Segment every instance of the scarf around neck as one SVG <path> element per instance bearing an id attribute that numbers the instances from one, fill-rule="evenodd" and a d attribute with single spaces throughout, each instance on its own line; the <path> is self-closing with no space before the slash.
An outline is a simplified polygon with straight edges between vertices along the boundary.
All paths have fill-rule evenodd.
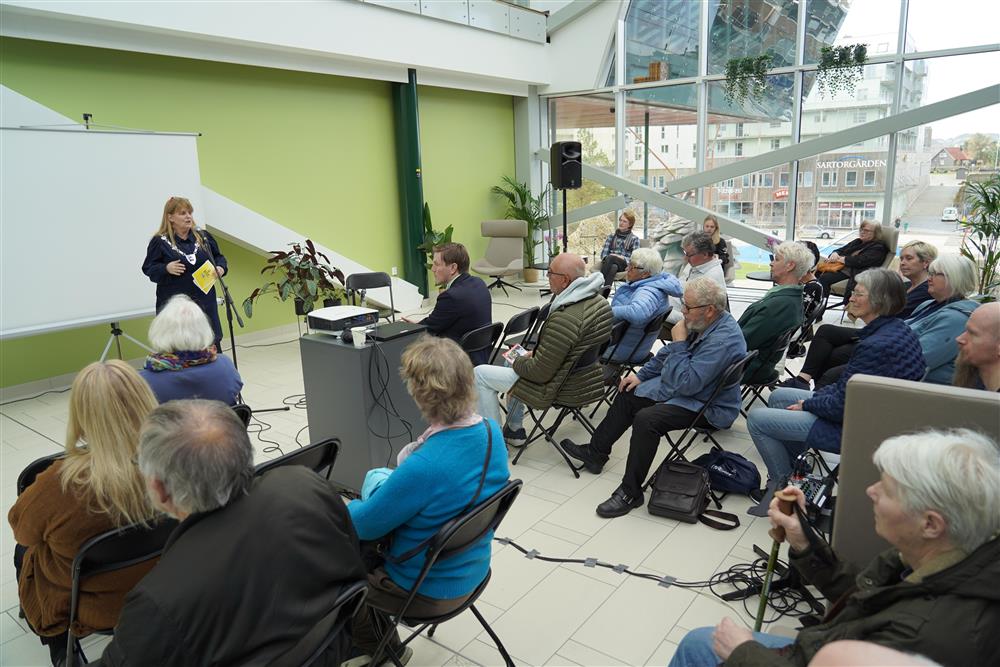
<path id="1" fill-rule="evenodd" d="M 429 438 L 437 433 L 447 430 L 466 428 L 480 423 L 484 419 L 475 412 L 471 412 L 455 422 L 450 424 L 436 423 L 431 424 L 415 441 L 403 447 L 397 456 L 397 466 L 402 464 L 405 459 L 417 449 Z"/>
<path id="2" fill-rule="evenodd" d="M 213 345 L 210 349 L 195 351 L 185 351 L 154 353 L 147 356 L 144 366 L 145 369 L 155 372 L 168 371 L 176 371 L 193 366 L 202 365 L 216 361 L 217 353 Z"/>

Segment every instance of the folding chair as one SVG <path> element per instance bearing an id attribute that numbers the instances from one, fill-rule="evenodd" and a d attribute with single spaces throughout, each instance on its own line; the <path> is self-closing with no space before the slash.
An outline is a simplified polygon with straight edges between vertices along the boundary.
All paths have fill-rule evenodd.
<path id="1" fill-rule="evenodd" d="M 390 304 L 390 314 L 386 317 L 395 323 L 395 315 L 394 298 L 391 277 L 384 272 L 369 272 L 367 273 L 356 273 L 346 277 L 345 285 L 349 303 L 354 303 L 354 293 L 360 293 L 360 305 L 364 304 L 367 290 L 385 287 L 389 288 Z"/>
<path id="2" fill-rule="evenodd" d="M 441 616 L 429 617 L 408 616 L 407 611 L 424 580 L 436 562 L 446 560 L 462 553 L 489 537 L 502 521 L 522 488 L 522 480 L 510 480 L 502 489 L 467 512 L 451 520 L 439 529 L 427 545 L 422 568 L 403 605 L 398 611 L 383 609 L 392 619 L 391 627 L 383 629 L 381 642 L 371 661 L 371 665 L 379 665 L 388 639 L 401 622 L 417 629 L 400 644 L 405 646 L 430 626 L 428 635 L 432 637 L 436 626 L 459 615 L 467 609 L 471 610 L 484 629 L 493 640 L 508 667 L 513 667 L 514 663 L 499 638 L 474 605 L 486 587 L 491 577 L 491 569 L 468 598 L 459 608 Z M 401 561 L 414 557 L 423 549 L 423 545 L 418 545 L 417 551 L 404 554 L 396 560 Z M 391 652 L 388 658 L 398 667 L 403 666 Z"/>
<path id="3" fill-rule="evenodd" d="M 532 307 L 510 318 L 504 328 L 497 345 L 490 356 L 488 363 L 493 364 L 503 348 L 511 348 L 515 343 L 513 337 L 531 330 L 538 316 L 540 309 L 539 307 Z"/>
<path id="4" fill-rule="evenodd" d="M 167 540 L 178 524 L 174 519 L 165 519 L 153 526 L 135 524 L 103 533 L 88 540 L 80 548 L 73 561 L 71 568 L 71 589 L 68 627 L 72 628 L 77 616 L 81 582 L 92 576 L 130 567 L 157 557 L 161 554 Z M 71 632 L 67 632 L 67 649 L 66 666 L 72 667 L 75 657 L 72 644 L 79 641 Z M 97 634 L 113 634 L 113 628 L 98 629 Z M 86 660 L 81 648 L 77 645 L 78 654 Z"/>
<path id="5" fill-rule="evenodd" d="M 605 299 L 609 298 L 611 292 L 612 286 L 610 285 L 606 285 L 601 288 L 599 293 Z"/>
<path id="6" fill-rule="evenodd" d="M 311 630 L 310 634 L 319 632 L 326 623 L 334 623 L 325 634 L 324 638 L 310 656 L 300 663 L 302 667 L 310 667 L 319 661 L 337 637 L 341 634 L 364 603 L 367 592 L 367 580 L 361 580 L 351 585 L 341 592 L 333 604 L 331 611 L 321 619 L 315 627 Z M 285 661 L 298 663 L 297 646 L 285 657 Z M 303 641 L 311 639 L 308 633 Z"/>
<path id="7" fill-rule="evenodd" d="M 65 456 L 65 452 L 60 452 L 39 458 L 27 465 L 19 474 L 17 479 L 16 488 L 18 496 L 29 486 L 34 482 L 38 475 L 45 471 L 48 468 L 57 460 Z"/>
<path id="8" fill-rule="evenodd" d="M 494 323 L 469 331 L 463 335 L 459 341 L 459 346 L 470 356 L 477 352 L 486 351 L 488 358 L 497 346 L 503 330 L 503 324 L 495 321 Z"/>
<path id="9" fill-rule="evenodd" d="M 326 470 L 325 476 L 328 480 L 340 449 L 340 441 L 336 438 L 329 438 L 314 444 L 307 445 L 273 460 L 264 462 L 255 467 L 254 476 L 258 477 L 275 468 L 292 465 L 301 465 L 309 468 L 319 474 Z"/>
<path id="10" fill-rule="evenodd" d="M 252 409 L 246 403 L 237 403 L 237 404 L 230 406 L 244 424 L 244 427 L 249 427 L 252 416 Z"/>
<path id="11" fill-rule="evenodd" d="M 571 415 L 581 423 L 591 436 L 596 429 L 582 412 L 592 401 L 581 404 L 572 404 L 560 397 L 567 381 L 577 372 L 596 364 L 600 356 L 610 343 L 610 339 L 584 351 L 573 360 L 569 370 L 560 381 L 552 402 L 548 405 L 531 406 L 525 403 L 526 412 L 532 420 L 534 425 L 526 440 L 510 463 L 515 466 L 530 444 L 543 437 L 552 445 L 563 458 L 572 471 L 575 477 L 579 478 L 579 470 L 554 436 L 559 427 L 567 416 Z M 559 411 L 552 425 L 546 428 L 541 424 L 546 416 L 554 408 Z M 618 341 L 627 327 L 627 322 L 618 322 L 611 330 L 614 337 L 615 327 L 619 328 Z M 535 410 L 542 410 L 540 415 L 535 415 Z M 601 400 L 600 396 L 593 400 Z"/>
<path id="12" fill-rule="evenodd" d="M 751 407 L 756 402 L 766 403 L 762 395 L 765 389 L 773 389 L 781 374 L 779 367 L 783 367 L 783 363 L 792 338 L 801 330 L 798 328 L 792 328 L 775 338 L 768 347 L 757 350 L 763 359 L 778 358 L 775 365 L 768 373 L 767 377 L 753 382 L 744 381 L 741 393 L 741 414 L 746 418 Z M 756 373 L 761 373 L 765 370 L 761 368 Z"/>
<path id="13" fill-rule="evenodd" d="M 533 349 L 537 344 L 539 334 L 541 329 L 549 314 L 550 310 L 551 302 L 542 305 L 539 309 L 533 325 L 519 341 L 515 335 L 509 342 L 514 343 L 520 343 L 526 349 Z"/>
<path id="14" fill-rule="evenodd" d="M 653 355 L 650 350 L 641 361 L 637 362 L 630 361 L 638 351 L 640 345 L 645 338 L 660 331 L 667 316 L 671 311 L 669 305 L 667 309 L 662 315 L 653 318 L 644 327 L 641 338 L 637 341 L 626 357 L 626 361 L 619 363 L 619 372 L 614 381 L 607 388 L 600 402 L 596 405 L 588 417 L 592 419 L 603 402 L 610 406 L 618 393 L 618 385 L 622 377 L 628 372 L 634 372 L 637 367 L 641 367 L 651 359 Z M 608 363 L 618 363 L 609 361 L 614 358 L 614 352 L 617 346 L 613 347 L 609 344 L 610 354 Z M 624 330 L 621 336 L 624 337 Z"/>

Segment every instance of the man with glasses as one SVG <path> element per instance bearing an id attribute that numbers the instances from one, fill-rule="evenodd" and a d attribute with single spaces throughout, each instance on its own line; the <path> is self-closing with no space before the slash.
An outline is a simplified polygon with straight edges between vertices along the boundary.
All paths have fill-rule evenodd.
<path id="1" fill-rule="evenodd" d="M 721 260 L 715 255 L 715 246 L 710 235 L 702 231 L 698 231 L 687 234 L 681 241 L 681 245 L 685 258 L 685 264 L 678 273 L 678 277 L 682 286 L 691 280 L 701 277 L 707 277 L 720 286 L 725 294 L 726 286 L 724 271 Z M 671 297 L 670 301 L 673 308 L 666 321 L 668 325 L 674 325 L 683 319 L 680 299 L 676 297 Z"/>
<path id="2" fill-rule="evenodd" d="M 475 367 L 479 415 L 501 423 L 498 394 L 506 391 L 508 398 L 508 415 L 502 433 L 509 444 L 522 443 L 528 438 L 523 426 L 524 405 L 546 406 L 551 404 L 559 391 L 561 397 L 575 404 L 584 404 L 595 401 L 602 395 L 601 371 L 597 363 L 597 347 L 608 340 L 611 332 L 612 312 L 607 300 L 600 294 L 604 281 L 601 273 L 586 275 L 586 266 L 581 257 L 571 253 L 562 253 L 552 259 L 548 273 L 549 286 L 554 296 L 547 318 L 539 333 L 537 344 L 533 350 L 515 360 L 511 367 L 499 367 L 486 364 Z M 571 374 L 560 391 L 560 383 L 567 373 Z M 591 349 L 594 355 L 589 359 L 576 353 L 583 352 L 585 356 Z"/>
<path id="3" fill-rule="evenodd" d="M 622 516 L 644 503 L 642 488 L 662 436 L 668 432 L 688 427 L 711 396 L 719 379 L 728 367 L 743 358 L 747 352 L 743 335 L 735 319 L 725 310 L 727 292 L 712 279 L 700 276 L 687 283 L 681 303 L 683 319 L 671 328 L 672 343 L 665 346 L 635 374 L 630 374 L 620 381 L 620 393 L 595 431 L 589 444 L 579 445 L 564 439 L 561 444 L 569 455 L 583 462 L 583 468 L 594 474 L 600 474 L 615 443 L 631 427 L 632 433 L 623 481 L 610 498 L 596 507 L 597 514 L 607 519 Z M 708 409 L 699 425 L 722 429 L 730 427 L 740 412 L 740 388 L 735 385 L 722 392 Z"/>

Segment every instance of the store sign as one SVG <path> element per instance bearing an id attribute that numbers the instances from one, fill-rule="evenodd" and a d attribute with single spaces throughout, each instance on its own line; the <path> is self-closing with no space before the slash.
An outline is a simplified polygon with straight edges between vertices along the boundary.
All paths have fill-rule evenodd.
<path id="1" fill-rule="evenodd" d="M 865 202 L 864 207 L 867 210 L 874 210 L 876 207 L 876 202 Z"/>
<path id="2" fill-rule="evenodd" d="M 834 161 L 817 162 L 816 167 L 822 169 L 853 168 L 871 168 L 886 167 L 887 163 L 885 159 L 866 159 L 861 156 L 846 156 Z"/>
<path id="3" fill-rule="evenodd" d="M 829 202 L 819 202 L 818 204 L 818 208 L 821 209 L 828 209 L 829 207 Z"/>
<path id="4" fill-rule="evenodd" d="M 782 200 L 788 198 L 788 188 L 781 188 L 776 190 L 775 190 L 773 195 L 775 199 Z"/>
<path id="5" fill-rule="evenodd" d="M 742 188 L 728 187 L 717 187 L 718 194 L 725 195 L 742 194 Z"/>
<path id="6" fill-rule="evenodd" d="M 851 202 L 845 202 L 841 204 L 841 208 L 844 209 L 853 209 L 853 203 Z"/>

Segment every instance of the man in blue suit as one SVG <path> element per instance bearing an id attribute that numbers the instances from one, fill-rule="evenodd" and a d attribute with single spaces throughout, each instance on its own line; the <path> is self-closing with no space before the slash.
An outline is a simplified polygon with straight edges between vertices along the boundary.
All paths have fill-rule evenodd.
<path id="1" fill-rule="evenodd" d="M 433 311 L 421 323 L 434 335 L 449 338 L 458 342 L 465 333 L 492 323 L 492 301 L 483 279 L 469 275 L 470 258 L 466 248 L 461 243 L 448 243 L 435 248 L 431 269 L 437 285 L 444 289 L 439 294 Z M 488 363 L 488 350 L 470 354 L 473 365 Z"/>

